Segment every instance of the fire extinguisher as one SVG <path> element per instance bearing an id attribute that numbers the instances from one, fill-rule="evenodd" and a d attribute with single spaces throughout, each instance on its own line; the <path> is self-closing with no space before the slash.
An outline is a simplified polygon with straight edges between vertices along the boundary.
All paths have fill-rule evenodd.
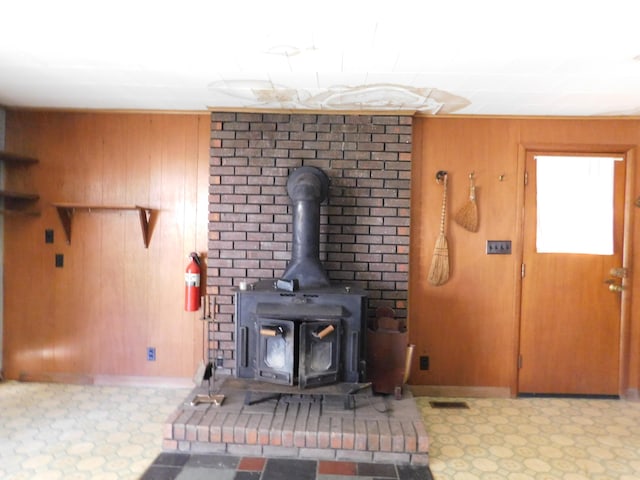
<path id="1" fill-rule="evenodd" d="M 198 311 L 200 308 L 200 302 L 201 298 L 200 291 L 200 278 L 201 274 L 200 265 L 200 260 L 196 252 L 193 252 L 188 255 L 191 260 L 186 269 L 185 276 L 185 311 Z"/>

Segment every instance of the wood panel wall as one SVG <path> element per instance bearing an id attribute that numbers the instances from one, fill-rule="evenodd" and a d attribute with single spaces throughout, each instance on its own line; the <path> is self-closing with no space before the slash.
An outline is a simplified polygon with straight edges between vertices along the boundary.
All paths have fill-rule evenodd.
<path id="1" fill-rule="evenodd" d="M 416 347 L 410 383 L 435 387 L 491 387 L 515 394 L 517 386 L 517 370 L 520 257 L 516 255 L 485 255 L 486 240 L 512 240 L 514 253 L 521 249 L 522 167 L 522 149 L 534 146 L 564 146 L 578 149 L 582 146 L 609 146 L 616 151 L 630 151 L 635 158 L 640 141 L 640 121 L 634 120 L 505 119 L 492 118 L 419 118 L 414 121 L 414 145 L 412 165 L 412 186 L 409 309 L 410 340 Z M 430 286 L 426 280 L 438 231 L 442 190 L 435 180 L 437 170 L 449 171 L 449 210 L 447 232 L 452 272 L 450 282 L 438 287 Z M 631 293 L 626 298 L 630 310 L 623 389 L 636 396 L 640 382 L 640 304 L 637 300 L 640 288 L 634 280 L 634 273 L 640 269 L 640 260 L 636 254 L 631 265 Z M 475 171 L 480 217 L 480 228 L 478 233 L 467 232 L 452 221 L 453 215 L 468 198 L 468 173 Z M 631 245 L 640 237 L 639 208 L 632 207 L 628 223 Z M 631 182 L 633 200 L 640 195 L 640 171 L 636 167 Z M 419 356 L 429 356 L 429 370 L 419 370 Z"/>
<path id="2" fill-rule="evenodd" d="M 172 115 L 33 112 L 8 111 L 6 149 L 40 158 L 40 165 L 30 168 L 27 185 L 40 191 L 40 218 L 5 217 L 4 367 L 7 378 L 44 378 L 91 381 L 103 375 L 143 378 L 190 378 L 202 354 L 202 327 L 197 314 L 183 313 L 183 275 L 189 251 L 207 251 L 209 115 Z M 416 348 L 410 383 L 431 386 L 492 387 L 512 392 L 516 385 L 519 259 L 515 256 L 485 256 L 487 239 L 512 239 L 514 251 L 520 249 L 520 150 L 524 144 L 609 145 L 637 152 L 640 141 L 640 120 L 577 120 L 470 118 L 415 118 L 414 125 L 412 170 L 409 299 L 410 337 Z M 131 213 L 80 213 L 74 218 L 71 245 L 66 244 L 51 201 L 144 204 L 158 211 L 148 250 L 143 247 L 137 217 Z M 444 287 L 429 286 L 426 278 L 438 230 L 442 189 L 435 183 L 435 173 L 442 168 L 450 172 L 448 239 L 450 243 L 452 278 Z M 640 384 L 640 323 L 639 286 L 633 277 L 640 267 L 637 251 L 631 265 L 630 320 L 626 361 L 625 386 L 636 393 Z M 452 222 L 450 215 L 468 199 L 467 175 L 472 169 L 476 173 L 481 231 L 471 234 Z M 629 222 L 631 242 L 640 236 L 640 208 L 632 207 Z M 630 186 L 634 200 L 640 195 L 640 170 L 637 166 Z M 146 361 L 146 346 L 156 346 L 158 359 L 154 362 Z M 419 370 L 419 356 L 430 356 L 430 370 Z M 44 244 L 44 229 L 54 229 L 55 243 Z M 54 268 L 55 253 L 64 254 L 64 268 Z"/>
<path id="3" fill-rule="evenodd" d="M 203 326 L 198 313 L 184 313 L 184 271 L 189 251 L 207 252 L 209 115 L 137 114 L 35 112 L 8 111 L 7 118 L 6 150 L 39 158 L 39 164 L 24 171 L 25 178 L 13 180 L 39 193 L 40 217 L 5 217 L 4 368 L 7 378 L 95 381 L 109 377 L 170 379 L 191 378 L 203 351 Z M 77 212 L 72 219 L 71 243 L 67 245 L 53 202 L 125 206 L 140 205 L 153 208 L 149 249 L 144 248 L 137 212 Z M 54 244 L 45 244 L 45 228 L 54 230 Z M 146 347 L 156 347 L 156 361 L 147 361 Z M 55 268 L 55 254 L 64 254 L 64 268 Z"/>

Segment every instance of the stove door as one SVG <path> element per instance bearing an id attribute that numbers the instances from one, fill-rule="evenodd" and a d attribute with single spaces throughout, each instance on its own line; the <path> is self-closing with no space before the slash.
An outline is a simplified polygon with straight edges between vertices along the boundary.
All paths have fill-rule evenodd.
<path id="1" fill-rule="evenodd" d="M 325 320 L 301 322 L 300 327 L 299 376 L 299 387 L 303 388 L 331 384 L 337 382 L 339 378 L 339 363 L 342 329 L 340 319 L 329 319 Z"/>
<path id="2" fill-rule="evenodd" d="M 297 375 L 296 366 L 296 344 L 295 325 L 294 321 L 273 319 L 259 318 L 256 324 L 258 341 L 258 350 L 257 367 L 255 373 L 255 378 L 273 383 L 288 385 L 292 385 Z"/>

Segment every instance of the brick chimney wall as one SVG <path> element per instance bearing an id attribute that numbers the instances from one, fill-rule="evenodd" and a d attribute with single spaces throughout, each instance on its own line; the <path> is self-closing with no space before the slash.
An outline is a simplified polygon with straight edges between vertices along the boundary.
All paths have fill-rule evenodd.
<path id="1" fill-rule="evenodd" d="M 412 117 L 396 115 L 344 115 L 245 113 L 213 112 L 211 117 L 209 239 L 207 262 L 207 293 L 215 299 L 217 312 L 209 334 L 209 358 L 223 358 L 222 373 L 233 373 L 235 368 L 234 319 L 234 288 L 241 282 L 280 278 L 290 258 L 292 210 L 286 187 L 288 175 L 299 166 L 315 166 L 326 172 L 331 182 L 328 201 L 321 206 L 320 258 L 332 283 L 353 285 L 365 289 L 369 295 L 369 316 L 380 306 L 391 306 L 401 318 L 407 317 L 409 226 Z"/>

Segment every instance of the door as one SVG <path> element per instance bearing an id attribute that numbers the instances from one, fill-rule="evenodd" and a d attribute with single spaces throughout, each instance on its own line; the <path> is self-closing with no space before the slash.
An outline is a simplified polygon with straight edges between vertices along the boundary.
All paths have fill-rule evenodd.
<path id="1" fill-rule="evenodd" d="M 299 387 L 304 388 L 325 385 L 337 382 L 339 378 L 339 367 L 341 336 L 340 318 L 315 321 L 305 321 L 300 324 L 299 361 Z"/>
<path id="2" fill-rule="evenodd" d="M 259 318 L 256 324 L 258 331 L 258 350 L 257 367 L 255 373 L 255 379 L 278 384 L 293 385 L 297 374 L 295 356 L 297 348 L 295 322 L 288 320 Z"/>
<path id="3" fill-rule="evenodd" d="M 597 228 L 596 235 L 610 240 L 610 249 L 597 253 L 567 253 L 563 245 L 556 249 L 545 244 L 546 240 L 566 240 L 570 235 L 561 232 L 564 225 L 546 227 L 546 235 L 539 229 L 544 227 L 545 219 L 540 217 L 543 209 L 549 210 L 538 191 L 538 184 L 549 178 L 549 161 L 564 162 L 561 158 L 543 159 L 530 152 L 526 158 L 527 183 L 525 190 L 522 292 L 518 383 L 519 393 L 601 395 L 615 395 L 619 394 L 621 299 L 618 290 L 622 264 L 625 175 L 625 159 L 613 160 L 609 170 L 610 176 L 596 174 L 595 178 L 609 183 L 609 200 L 594 205 L 591 201 L 595 197 L 589 189 L 583 195 L 566 193 L 569 183 L 585 181 L 581 175 L 573 175 L 558 167 L 556 191 L 564 192 L 556 204 L 567 224 L 592 224 L 601 203 L 609 203 L 603 210 L 610 212 L 610 221 L 607 226 Z M 582 156 L 572 160 L 590 161 L 594 156 Z M 573 244 L 593 235 L 580 235 Z M 568 208 L 562 209 L 559 205 L 565 203 Z"/>

